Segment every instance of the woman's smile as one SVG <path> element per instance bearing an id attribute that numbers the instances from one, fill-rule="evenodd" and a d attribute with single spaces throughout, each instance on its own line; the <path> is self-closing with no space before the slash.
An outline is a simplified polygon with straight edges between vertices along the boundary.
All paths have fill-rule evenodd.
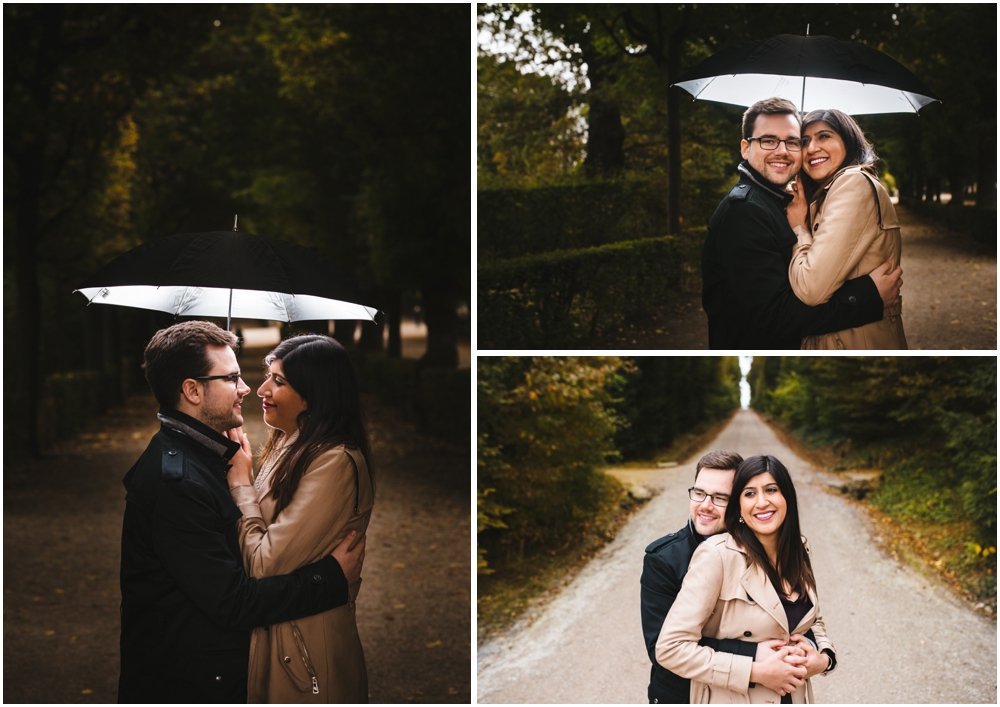
<path id="1" fill-rule="evenodd" d="M 846 147 L 842 138 L 827 122 L 820 121 L 811 125 L 804 131 L 803 138 L 806 144 L 804 150 L 804 170 L 808 176 L 821 185 L 830 179 L 840 168 L 846 157 Z"/>

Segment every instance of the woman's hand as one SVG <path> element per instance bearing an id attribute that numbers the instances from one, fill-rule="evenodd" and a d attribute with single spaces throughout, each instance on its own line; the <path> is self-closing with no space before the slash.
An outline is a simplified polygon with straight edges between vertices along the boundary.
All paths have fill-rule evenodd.
<path id="1" fill-rule="evenodd" d="M 819 651 L 814 648 L 812 642 L 804 636 L 796 634 L 790 637 L 790 644 L 797 646 L 805 656 L 806 660 L 804 664 L 806 671 L 806 679 L 810 678 L 825 671 L 830 665 L 831 658 L 826 654 Z"/>
<path id="2" fill-rule="evenodd" d="M 224 434 L 231 440 L 240 444 L 241 448 L 230 460 L 232 466 L 227 474 L 227 482 L 230 489 L 243 485 L 252 485 L 252 479 L 253 457 L 251 447 L 247 436 L 240 427 L 229 430 Z"/>
<path id="3" fill-rule="evenodd" d="M 790 192 L 793 195 L 793 199 L 786 208 L 786 217 L 792 229 L 798 226 L 807 227 L 808 207 L 805 196 L 804 189 L 798 179 L 789 186 Z"/>

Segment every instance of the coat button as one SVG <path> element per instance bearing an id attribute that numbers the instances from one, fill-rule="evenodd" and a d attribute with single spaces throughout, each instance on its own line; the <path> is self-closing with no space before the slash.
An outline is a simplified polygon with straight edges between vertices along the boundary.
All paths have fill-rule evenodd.
<path id="1" fill-rule="evenodd" d="M 222 677 L 220 676 L 216 676 L 215 678 L 216 682 L 220 682 L 222 681 Z"/>
<path id="2" fill-rule="evenodd" d="M 174 457 L 172 456 L 176 456 L 177 452 L 173 450 L 171 450 L 167 452 L 168 455 Z"/>
<path id="3" fill-rule="evenodd" d="M 317 574 L 313 575 L 313 580 L 318 582 L 322 580 L 322 579 L 321 575 Z"/>
<path id="4" fill-rule="evenodd" d="M 848 302 L 852 304 L 856 304 L 857 300 L 856 296 L 852 295 L 848 297 Z"/>
<path id="5" fill-rule="evenodd" d="M 819 226 L 818 222 L 817 224 L 814 225 L 814 231 L 818 230 Z"/>
<path id="6" fill-rule="evenodd" d="M 283 660 L 287 664 L 291 662 L 291 660 L 290 656 L 285 656 Z"/>
<path id="7" fill-rule="evenodd" d="M 743 632 L 744 637 L 750 637 L 752 634 L 752 632 L 748 630 Z"/>

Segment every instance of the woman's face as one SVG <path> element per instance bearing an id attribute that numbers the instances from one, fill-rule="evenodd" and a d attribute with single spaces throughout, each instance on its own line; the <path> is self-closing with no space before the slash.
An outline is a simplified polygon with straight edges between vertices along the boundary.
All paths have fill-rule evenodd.
<path id="1" fill-rule="evenodd" d="M 821 185 L 839 170 L 846 157 L 846 148 L 843 140 L 840 136 L 828 123 L 821 121 L 807 127 L 803 134 L 803 138 L 808 141 L 804 149 L 803 168 L 808 176 Z"/>
<path id="2" fill-rule="evenodd" d="M 787 503 L 774 478 L 770 472 L 764 472 L 751 478 L 747 485 L 740 493 L 740 502 L 741 516 L 746 525 L 759 537 L 773 535 L 779 530 L 784 521 L 787 511 Z"/>
<path id="3" fill-rule="evenodd" d="M 285 379 L 281 361 L 274 359 L 265 375 L 265 380 L 256 393 L 263 399 L 263 411 L 265 423 L 269 426 L 289 434 L 298 429 L 297 419 L 300 413 L 307 409 L 307 403 Z"/>

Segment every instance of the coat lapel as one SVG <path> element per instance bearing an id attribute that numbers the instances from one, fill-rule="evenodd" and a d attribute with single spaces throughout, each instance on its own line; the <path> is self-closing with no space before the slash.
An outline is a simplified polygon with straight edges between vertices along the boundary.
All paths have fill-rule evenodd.
<path id="1" fill-rule="evenodd" d="M 755 601 L 757 605 L 788 633 L 787 617 L 776 592 L 764 573 L 760 568 L 755 565 L 749 564 L 749 559 L 744 551 L 733 538 L 729 537 L 726 541 L 727 547 L 741 553 L 747 560 L 748 564 L 740 579 L 740 583 L 746 593 Z"/>

